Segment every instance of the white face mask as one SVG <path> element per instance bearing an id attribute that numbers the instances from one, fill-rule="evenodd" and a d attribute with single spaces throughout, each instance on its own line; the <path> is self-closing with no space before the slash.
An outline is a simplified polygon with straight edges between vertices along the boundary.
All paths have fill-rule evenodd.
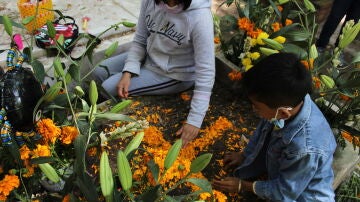
<path id="1" fill-rule="evenodd" d="M 277 108 L 276 112 L 275 117 L 270 119 L 270 122 L 274 124 L 275 126 L 275 128 L 280 129 L 282 129 L 283 128 L 285 124 L 285 120 L 289 119 L 288 118 L 284 119 L 277 119 L 277 117 L 279 110 L 280 109 L 282 108 L 287 110 L 289 111 L 293 109 L 292 107 L 281 107 Z"/>

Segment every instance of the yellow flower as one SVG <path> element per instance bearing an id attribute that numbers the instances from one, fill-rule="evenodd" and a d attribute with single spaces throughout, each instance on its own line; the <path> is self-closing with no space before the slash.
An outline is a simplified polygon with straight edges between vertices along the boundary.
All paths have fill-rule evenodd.
<path id="1" fill-rule="evenodd" d="M 256 60 L 260 57 L 260 53 L 258 52 L 254 52 L 250 54 L 250 56 L 252 60 Z"/>
<path id="2" fill-rule="evenodd" d="M 285 37 L 279 36 L 273 39 L 274 40 L 282 44 L 285 43 L 286 39 Z"/>
<path id="3" fill-rule="evenodd" d="M 250 46 L 253 47 L 257 45 L 257 40 L 255 38 L 251 38 L 250 42 Z"/>
<path id="4" fill-rule="evenodd" d="M 258 35 L 257 40 L 257 44 L 264 45 L 265 45 L 265 44 L 262 39 L 270 37 L 269 36 L 266 32 L 262 32 Z"/>
<path id="5" fill-rule="evenodd" d="M 64 126 L 66 127 L 62 127 L 60 139 L 61 142 L 65 144 L 70 144 L 74 141 L 78 134 L 78 131 L 76 127 L 70 126 Z"/>
<path id="6" fill-rule="evenodd" d="M 241 62 L 242 62 L 243 67 L 244 66 L 247 66 L 252 64 L 251 59 L 247 57 L 244 57 Z"/>
<path id="7" fill-rule="evenodd" d="M 43 119 L 38 122 L 37 123 L 37 129 L 38 131 L 43 137 L 46 142 L 54 143 L 61 132 L 60 128 L 56 127 L 52 120 L 47 118 L 48 119 Z"/>
<path id="8" fill-rule="evenodd" d="M 42 145 L 38 144 L 36 149 L 32 152 L 34 152 L 34 157 L 42 157 L 51 156 L 51 153 L 49 147 L 46 145 Z"/>

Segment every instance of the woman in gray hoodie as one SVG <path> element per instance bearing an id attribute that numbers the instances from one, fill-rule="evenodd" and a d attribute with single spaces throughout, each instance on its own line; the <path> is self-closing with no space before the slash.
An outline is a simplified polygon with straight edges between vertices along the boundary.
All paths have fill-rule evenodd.
<path id="1" fill-rule="evenodd" d="M 108 74 L 103 68 L 98 68 L 95 72 L 97 79 L 101 81 L 104 88 L 109 94 L 119 96 L 125 98 L 131 95 L 158 95 L 178 93 L 188 89 L 194 86 L 193 94 L 191 102 L 191 108 L 185 124 L 177 131 L 177 135 L 181 135 L 184 146 L 196 137 L 198 133 L 209 105 L 210 97 L 215 78 L 214 43 L 213 23 L 211 9 L 211 0 L 142 0 L 141 8 L 139 18 L 135 35 L 129 51 L 125 54 L 108 59 L 102 65 L 107 66 L 111 76 L 107 78 Z"/>

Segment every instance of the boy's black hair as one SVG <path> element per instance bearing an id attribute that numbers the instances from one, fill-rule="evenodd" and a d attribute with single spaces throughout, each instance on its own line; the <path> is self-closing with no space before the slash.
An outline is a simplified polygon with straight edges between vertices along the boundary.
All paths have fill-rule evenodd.
<path id="1" fill-rule="evenodd" d="M 306 68 L 300 61 L 296 55 L 289 53 L 276 53 L 278 54 L 273 54 L 265 58 L 255 65 L 243 75 L 242 83 L 244 91 L 247 95 L 252 97 L 257 101 L 261 102 L 272 108 L 287 106 L 293 107 L 299 104 L 304 98 L 307 93 L 311 93 L 312 89 L 312 80 L 310 72 Z"/>
<path id="2" fill-rule="evenodd" d="M 190 5 L 192 1 L 193 0 L 176 0 L 177 4 L 183 4 L 183 10 L 186 10 Z M 162 1 L 165 3 L 169 0 L 155 0 L 155 3 L 158 4 Z"/>

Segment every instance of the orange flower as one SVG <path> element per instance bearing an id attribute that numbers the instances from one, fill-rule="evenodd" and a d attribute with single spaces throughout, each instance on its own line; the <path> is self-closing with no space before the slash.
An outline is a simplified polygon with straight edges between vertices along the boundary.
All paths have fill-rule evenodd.
<path id="1" fill-rule="evenodd" d="M 33 151 L 34 153 L 33 157 L 42 157 L 51 156 L 50 148 L 46 145 L 43 145 L 37 144 L 37 148 Z"/>
<path id="2" fill-rule="evenodd" d="M 214 42 L 215 44 L 219 44 L 220 42 L 220 38 L 218 37 L 214 37 Z"/>
<path id="3" fill-rule="evenodd" d="M 48 119 L 43 119 L 38 122 L 37 123 L 37 129 L 38 131 L 43 137 L 46 142 L 54 143 L 61 132 L 60 128 L 56 127 L 52 120 L 47 118 Z"/>
<path id="4" fill-rule="evenodd" d="M 287 26 L 293 24 L 293 21 L 289 19 L 286 19 L 285 24 Z"/>
<path id="5" fill-rule="evenodd" d="M 0 181 L 0 200 L 5 201 L 7 197 L 14 188 L 18 188 L 20 184 L 20 181 L 17 175 L 5 175 L 4 179 Z"/>
<path id="6" fill-rule="evenodd" d="M 315 59 L 311 58 L 307 61 L 308 60 L 301 60 L 301 62 L 305 67 L 308 71 L 309 70 L 313 69 L 314 60 Z"/>
<path id="7" fill-rule="evenodd" d="M 271 25 L 271 26 L 274 32 L 278 32 L 276 31 L 280 30 L 281 26 L 281 24 L 277 22 L 276 22 Z"/>
<path id="8" fill-rule="evenodd" d="M 90 156 L 95 156 L 97 153 L 97 148 L 96 147 L 92 147 L 87 150 L 87 154 Z"/>
<path id="9" fill-rule="evenodd" d="M 341 94 L 339 95 L 342 100 L 347 101 L 351 100 L 351 98 L 350 97 L 343 94 Z"/>
<path id="10" fill-rule="evenodd" d="M 30 156 L 31 151 L 30 150 L 27 146 L 28 145 L 23 145 L 20 149 L 20 153 L 22 161 L 23 160 L 28 159 Z"/>
<path id="11" fill-rule="evenodd" d="M 281 6 L 277 6 L 278 9 L 281 13 L 283 11 L 283 7 Z"/>
<path id="12" fill-rule="evenodd" d="M 70 126 L 64 126 L 66 127 L 62 127 L 60 139 L 61 142 L 65 144 L 70 144 L 74 141 L 78 134 L 78 131 L 76 127 Z"/>
<path id="13" fill-rule="evenodd" d="M 28 160 L 27 158 L 24 162 L 24 164 L 26 168 L 26 172 L 25 173 L 24 172 L 22 176 L 26 178 L 33 176 L 34 172 L 35 172 L 34 167 L 30 162 L 29 158 Z"/>
<path id="14" fill-rule="evenodd" d="M 239 71 L 234 70 L 228 74 L 228 76 L 230 79 L 230 80 L 234 81 L 241 80 L 242 78 L 242 73 Z"/>
<path id="15" fill-rule="evenodd" d="M 70 194 L 67 194 L 62 200 L 62 202 L 70 202 Z"/>
<path id="16" fill-rule="evenodd" d="M 263 31 L 261 29 L 257 28 L 249 31 L 248 31 L 247 35 L 254 39 L 256 39 Z"/>
<path id="17" fill-rule="evenodd" d="M 347 131 L 341 131 L 341 134 L 343 138 L 350 142 L 354 141 L 353 140 L 353 136 Z"/>
<path id="18" fill-rule="evenodd" d="M 253 30 L 254 26 L 254 24 L 250 21 L 251 20 L 245 17 L 242 18 L 239 18 L 238 20 L 238 24 L 239 28 L 243 30 L 249 32 L 247 31 Z"/>
<path id="19" fill-rule="evenodd" d="M 181 96 L 180 94 L 182 100 L 184 101 L 188 101 L 192 98 L 191 97 L 188 93 L 184 92 L 182 94 L 181 92 Z"/>
<path id="20" fill-rule="evenodd" d="M 313 81 L 315 88 L 319 89 L 321 86 L 321 80 L 317 77 L 314 76 L 312 79 L 313 79 Z"/>

